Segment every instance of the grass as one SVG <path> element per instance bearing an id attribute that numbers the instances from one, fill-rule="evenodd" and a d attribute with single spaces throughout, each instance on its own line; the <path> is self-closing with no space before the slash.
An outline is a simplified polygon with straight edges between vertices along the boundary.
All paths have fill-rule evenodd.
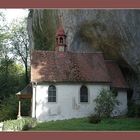
<path id="1" fill-rule="evenodd" d="M 140 118 L 127 118 L 109 119 L 103 119 L 100 123 L 96 124 L 92 124 L 88 122 L 88 118 L 82 118 L 78 119 L 74 119 L 66 120 L 53 121 L 40 123 L 39 122 L 37 126 L 29 130 L 36 131 L 50 131 L 48 130 L 55 131 L 133 131 L 140 130 Z"/>

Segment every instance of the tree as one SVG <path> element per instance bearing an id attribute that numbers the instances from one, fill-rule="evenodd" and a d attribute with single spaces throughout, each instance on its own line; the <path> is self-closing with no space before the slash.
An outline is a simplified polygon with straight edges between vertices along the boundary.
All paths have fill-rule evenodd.
<path id="1" fill-rule="evenodd" d="M 14 94 L 20 90 L 25 86 L 24 77 L 23 79 L 24 74 L 23 67 L 22 65 L 18 64 L 15 63 L 14 60 L 8 58 L 6 59 L 2 59 L 0 63 L 0 97 L 1 101 L 4 97 L 10 96 L 8 95 Z"/>
<path id="2" fill-rule="evenodd" d="M 17 112 L 18 104 L 18 100 L 16 96 L 15 95 L 11 95 L 8 97 L 3 99 L 0 105 L 0 122 L 3 121 L 11 119 L 16 119 L 17 117 Z"/>
<path id="3" fill-rule="evenodd" d="M 102 117 L 110 117 L 111 114 L 116 104 L 117 106 L 119 103 L 117 100 L 114 92 L 110 90 L 103 89 L 99 92 L 101 93 L 96 97 L 95 102 L 96 104 L 95 111 L 97 115 L 97 116 Z"/>
<path id="4" fill-rule="evenodd" d="M 8 58 L 6 59 L 1 59 L 0 66 L 0 121 L 6 120 L 9 119 L 15 119 L 17 116 L 17 111 L 18 105 L 17 98 L 15 94 L 25 87 L 26 84 L 24 78 L 25 75 L 24 70 L 22 65 L 18 64 L 16 64 L 14 60 Z M 28 110 L 27 105 L 28 104 L 24 104 L 23 109 L 24 110 Z"/>
<path id="5" fill-rule="evenodd" d="M 20 91 L 20 90 L 24 88 L 27 83 L 28 79 L 28 73 L 29 57 L 28 38 L 26 29 L 26 25 L 25 21 L 13 23 L 11 27 L 8 25 L 3 14 L 1 12 L 0 15 L 0 121 L 6 120 L 9 119 L 13 119 L 17 117 L 17 104 L 18 106 L 17 98 L 14 94 Z M 23 110 L 25 110 L 23 113 L 30 108 L 27 107 L 29 103 L 26 101 L 23 105 L 22 103 Z M 21 59 L 22 64 L 18 63 Z M 25 81 L 25 74 L 26 76 L 26 84 Z M 25 71 L 23 65 L 23 63 L 25 67 Z"/>
<path id="6" fill-rule="evenodd" d="M 13 62 L 13 60 L 9 58 L 10 49 L 9 48 L 9 39 L 10 35 L 9 32 L 9 28 L 7 24 L 5 19 L 5 15 L 1 12 L 0 13 L 0 100 L 4 98 L 2 97 L 6 95 L 10 92 L 7 92 L 8 88 L 8 84 L 10 80 L 9 79 L 9 74 L 10 76 L 11 72 L 9 72 L 9 69 L 11 65 Z"/>
<path id="7" fill-rule="evenodd" d="M 8 56 L 9 50 L 8 45 L 9 41 L 8 43 L 9 37 L 9 31 L 8 33 L 9 27 L 8 27 L 5 19 L 5 15 L 1 12 L 0 13 L 0 62 L 1 60 L 1 59 L 9 57 Z"/>
<path id="8" fill-rule="evenodd" d="M 29 65 L 29 40 L 27 31 L 26 26 L 27 25 L 26 22 L 27 22 L 26 19 L 22 19 L 24 20 L 19 21 L 19 23 L 16 21 L 15 23 L 14 21 L 11 27 L 11 39 L 10 39 L 12 47 L 11 46 L 12 50 L 12 53 L 15 54 L 16 57 L 14 58 L 19 61 L 21 60 L 25 68 L 25 75 L 26 83 L 30 82 L 29 81 L 28 69 Z"/>
<path id="9" fill-rule="evenodd" d="M 12 119 L 16 119 L 17 118 L 18 108 L 18 100 L 16 96 L 17 95 L 10 95 L 10 96 L 3 99 L 0 105 L 0 122 L 6 120 Z M 29 99 L 27 100 L 23 100 L 21 105 L 22 109 L 22 115 L 27 116 L 29 116 L 30 106 L 30 101 Z"/>

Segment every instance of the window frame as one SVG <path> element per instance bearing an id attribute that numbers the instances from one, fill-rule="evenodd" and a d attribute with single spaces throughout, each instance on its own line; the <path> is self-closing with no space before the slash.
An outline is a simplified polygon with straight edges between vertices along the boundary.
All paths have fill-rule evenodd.
<path id="1" fill-rule="evenodd" d="M 48 90 L 48 103 L 56 103 L 57 101 L 56 87 L 57 86 L 51 85 L 49 85 Z M 50 90 L 51 87 L 55 88 Z M 49 95 L 51 94 L 56 94 L 54 95 Z M 52 100 L 49 99 L 50 97 L 51 99 Z M 52 99 L 55 98 L 55 100 Z"/>
<path id="2" fill-rule="evenodd" d="M 83 84 L 80 88 L 79 101 L 81 103 L 89 103 L 89 94 L 88 87 L 84 85 Z M 87 100 L 88 101 L 81 101 L 81 91 L 83 87 L 86 88 L 87 92 L 87 98 L 86 96 Z"/>

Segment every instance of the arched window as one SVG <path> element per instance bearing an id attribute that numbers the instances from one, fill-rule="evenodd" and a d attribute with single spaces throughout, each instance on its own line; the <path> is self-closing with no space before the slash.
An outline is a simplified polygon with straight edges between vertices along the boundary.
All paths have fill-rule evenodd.
<path id="1" fill-rule="evenodd" d="M 64 38 L 60 37 L 60 43 L 63 44 L 63 39 Z"/>
<path id="2" fill-rule="evenodd" d="M 48 89 L 48 102 L 56 102 L 56 87 L 54 85 L 50 85 Z"/>
<path id="3" fill-rule="evenodd" d="M 80 102 L 88 102 L 88 90 L 86 86 L 81 86 L 80 91 Z"/>

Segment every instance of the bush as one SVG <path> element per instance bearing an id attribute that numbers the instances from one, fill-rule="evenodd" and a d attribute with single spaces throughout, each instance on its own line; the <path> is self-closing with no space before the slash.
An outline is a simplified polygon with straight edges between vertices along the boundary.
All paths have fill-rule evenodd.
<path id="1" fill-rule="evenodd" d="M 100 122 L 101 120 L 101 118 L 100 117 L 96 115 L 93 115 L 89 117 L 89 122 L 92 123 L 96 124 Z"/>
<path id="2" fill-rule="evenodd" d="M 3 131 L 15 131 L 28 130 L 28 129 L 36 126 L 37 122 L 35 119 L 29 118 L 24 118 L 15 120 L 4 121 L 3 124 Z"/>
<path id="3" fill-rule="evenodd" d="M 5 97 L 5 98 L 0 104 L 0 122 L 3 121 L 16 119 L 17 118 L 18 108 L 18 99 L 16 95 L 10 95 L 9 97 Z M 21 112 L 22 114 L 20 115 L 25 116 L 29 116 L 30 107 L 31 101 L 26 99 L 25 101 L 25 99 L 21 101 Z"/>
<path id="4" fill-rule="evenodd" d="M 114 91 L 103 89 L 100 91 L 100 93 L 95 100 L 96 105 L 95 110 L 95 114 L 96 112 L 97 116 L 105 118 L 110 117 L 111 114 L 116 104 L 120 104 L 119 103 L 116 98 L 115 94 L 112 92 Z"/>
<path id="5" fill-rule="evenodd" d="M 16 119 L 17 118 L 18 104 L 18 100 L 16 96 L 14 95 L 10 95 L 9 97 L 5 97 L 5 99 L 1 102 L 0 107 L 0 122 L 3 121 L 11 119 Z"/>
<path id="6" fill-rule="evenodd" d="M 130 117 L 140 117 L 140 104 L 135 104 L 135 103 L 131 101 L 129 102 L 128 103 L 128 111 L 127 116 Z"/>

